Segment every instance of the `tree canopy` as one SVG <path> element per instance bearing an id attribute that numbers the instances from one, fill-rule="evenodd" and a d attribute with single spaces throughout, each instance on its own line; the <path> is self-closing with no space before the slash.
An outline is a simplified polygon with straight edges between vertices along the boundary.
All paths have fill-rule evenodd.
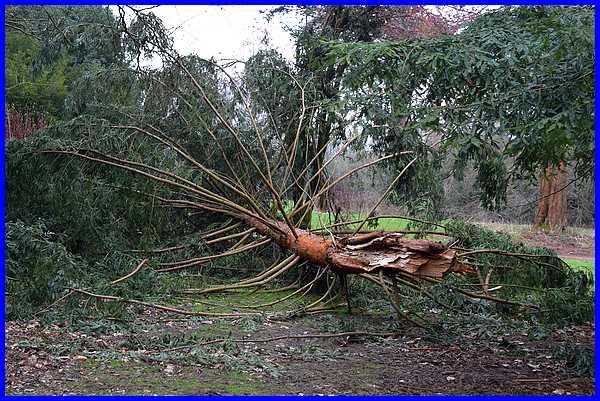
<path id="1" fill-rule="evenodd" d="M 118 32 L 116 18 L 107 8 L 92 6 L 73 7 L 63 6 L 46 7 L 42 6 L 6 7 L 5 13 L 6 27 L 6 80 L 5 84 L 6 96 L 6 103 L 17 110 L 44 114 L 51 119 L 63 118 L 66 111 L 65 100 L 81 79 L 86 80 L 90 69 L 121 63 L 123 59 L 121 37 Z"/>
<path id="2" fill-rule="evenodd" d="M 511 180 L 536 177 L 547 165 L 556 165 L 563 160 L 569 162 L 579 176 L 591 177 L 594 151 L 594 11 L 592 7 L 541 7 L 506 7 L 484 14 L 459 33 L 428 38 L 372 43 L 329 43 L 329 63 L 347 66 L 344 82 L 364 118 L 366 134 L 373 139 L 375 149 L 381 153 L 392 152 L 409 147 L 419 151 L 422 159 L 420 168 L 414 169 L 399 188 L 402 195 L 424 193 L 416 189 L 429 187 L 441 177 L 436 173 L 441 159 L 450 156 L 454 159 L 453 173 L 459 177 L 469 163 L 475 168 L 483 206 L 497 208 L 504 205 L 506 191 Z"/>

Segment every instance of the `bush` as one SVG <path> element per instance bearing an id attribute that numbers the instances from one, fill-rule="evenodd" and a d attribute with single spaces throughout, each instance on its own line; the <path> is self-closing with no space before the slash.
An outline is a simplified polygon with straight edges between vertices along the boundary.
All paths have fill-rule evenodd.
<path id="1" fill-rule="evenodd" d="M 49 231 L 44 222 L 40 220 L 32 225 L 26 225 L 20 221 L 5 223 L 6 239 L 5 243 L 6 289 L 7 293 L 6 302 L 6 319 L 13 319 L 24 318 L 56 301 L 60 296 L 67 292 L 66 287 L 77 286 L 81 284 L 80 280 L 88 269 L 84 260 L 68 251 L 65 246 L 58 241 L 58 235 Z"/>

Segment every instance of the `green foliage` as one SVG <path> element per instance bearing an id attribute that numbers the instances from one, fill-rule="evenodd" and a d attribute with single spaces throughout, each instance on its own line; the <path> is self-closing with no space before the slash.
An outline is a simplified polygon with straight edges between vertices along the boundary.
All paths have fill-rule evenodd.
<path id="1" fill-rule="evenodd" d="M 39 41 L 41 45 L 40 58 L 36 59 L 34 63 L 36 67 L 46 64 L 50 64 L 66 55 L 71 64 L 98 63 L 106 65 L 113 64 L 122 57 L 121 36 L 117 30 L 117 20 L 108 7 L 92 6 L 12 6 L 5 9 L 6 28 L 10 31 L 26 35 Z"/>
<path id="2" fill-rule="evenodd" d="M 35 73 L 32 68 L 33 62 L 40 52 L 40 46 L 37 41 L 25 35 L 7 32 L 5 51 L 5 89 L 6 103 L 20 110 L 30 110 L 36 112 L 45 112 L 53 116 L 57 116 L 62 108 L 62 103 L 67 91 L 65 74 L 66 64 L 64 58 L 49 66 L 45 67 Z"/>
<path id="3" fill-rule="evenodd" d="M 94 145 L 98 149 L 111 147 L 115 155 L 125 150 L 128 143 L 110 135 L 84 138 L 79 130 L 87 131 L 85 126 L 79 128 L 75 125 L 56 125 L 28 140 L 10 142 L 6 149 L 6 162 L 7 166 L 6 185 L 7 193 L 6 220 L 21 220 L 29 224 L 39 218 L 45 219 L 51 231 L 63 234 L 65 243 L 69 251 L 93 259 L 114 249 L 137 248 L 163 240 L 172 235 L 176 226 L 184 223 L 187 219 L 185 212 L 163 209 L 156 200 L 143 195 L 145 193 L 158 194 L 149 183 L 134 180 L 130 174 L 103 166 L 68 157 L 35 153 L 37 150 L 88 142 L 90 148 Z M 66 134 L 81 138 L 74 143 L 68 141 Z M 168 164 L 168 155 L 161 161 Z M 143 149 L 138 142 L 138 151 Z"/>
<path id="4" fill-rule="evenodd" d="M 447 224 L 450 235 L 462 239 L 460 246 L 477 249 L 497 249 L 507 253 L 540 255 L 536 258 L 487 253 L 471 255 L 470 260 L 479 268 L 483 278 L 493 268 L 491 284 L 506 285 L 496 296 L 513 299 L 529 304 L 538 305 L 539 309 L 532 310 L 528 317 L 540 322 L 561 325 L 586 322 L 593 318 L 594 312 L 593 292 L 589 292 L 592 283 L 585 272 L 573 270 L 563 261 L 556 257 L 555 252 L 545 248 L 531 247 L 512 241 L 509 235 L 492 231 L 479 226 L 457 221 L 449 221 Z M 448 280 L 447 285 L 471 283 L 478 283 L 477 279 L 465 277 Z"/>
<path id="5" fill-rule="evenodd" d="M 554 357 L 565 360 L 568 369 L 572 371 L 579 376 L 585 376 L 594 377 L 595 368 L 594 353 L 594 349 L 590 346 L 575 344 L 564 343 L 564 344 L 555 350 Z"/>
<path id="6" fill-rule="evenodd" d="M 593 164 L 594 134 L 594 9 L 590 7 L 504 7 L 481 16 L 463 31 L 453 36 L 442 36 L 426 39 L 371 43 L 329 43 L 329 60 L 346 68 L 344 82 L 352 101 L 365 117 L 366 130 L 374 142 L 374 148 L 381 154 L 410 149 L 417 152 L 421 164 L 402 180 L 397 190 L 407 197 L 420 196 L 428 186 L 439 193 L 440 174 L 438 169 L 440 158 L 452 158 L 455 162 L 452 171 L 459 178 L 467 165 L 475 167 L 482 205 L 491 209 L 502 207 L 509 182 L 515 179 L 533 179 L 548 165 L 564 160 L 572 163 L 578 176 L 590 177 Z M 440 141 L 439 153 L 431 150 L 431 144 Z"/>
<path id="7" fill-rule="evenodd" d="M 556 252 L 545 248 L 534 248 L 521 243 L 515 243 L 508 234 L 493 231 L 476 225 L 450 219 L 446 224 L 449 233 L 452 237 L 461 239 L 460 246 L 464 248 L 481 249 L 495 249 L 510 253 L 540 255 L 538 258 L 523 258 L 512 257 L 508 259 L 505 255 L 489 254 L 477 254 L 472 257 L 475 261 L 495 269 L 501 275 L 496 279 L 503 284 L 506 279 L 514 280 L 513 284 L 553 287 L 563 284 L 566 276 L 564 272 L 568 271 L 568 265 L 556 257 Z M 543 267 L 537 265 L 532 261 L 539 261 L 551 265 Z"/>
<path id="8" fill-rule="evenodd" d="M 118 33 L 116 20 L 108 8 L 93 6 L 66 7 L 60 6 L 18 6 L 5 8 L 6 28 L 5 60 L 6 64 L 6 103 L 22 112 L 27 111 L 47 116 L 51 122 L 63 116 L 65 112 L 65 99 L 72 90 L 74 84 L 81 80 L 86 80 L 86 72 L 94 68 L 116 64 L 122 59 L 120 37 Z"/>
<path id="9" fill-rule="evenodd" d="M 131 278 L 113 285 L 112 281 L 129 273 L 139 262 L 139 258 L 132 255 L 110 250 L 100 259 L 94 260 L 84 253 L 76 254 L 68 250 L 64 243 L 70 242 L 66 235 L 55 233 L 48 229 L 48 224 L 42 220 L 27 224 L 19 220 L 6 223 L 6 286 L 7 290 L 6 309 L 7 319 L 26 319 L 39 314 L 46 316 L 74 317 L 81 316 L 88 317 L 92 312 L 82 306 L 78 297 L 73 295 L 55 308 L 50 306 L 68 293 L 69 287 L 90 289 L 102 293 L 110 289 L 111 294 L 127 298 L 145 299 L 168 296 L 171 281 L 159 279 L 153 262 L 143 268 Z M 124 316 L 127 312 L 126 305 L 93 301 L 94 309 L 99 316 Z"/>
<path id="10" fill-rule="evenodd" d="M 7 295 L 6 300 L 6 315 L 7 319 L 23 318 L 56 300 L 66 292 L 65 287 L 81 285 L 82 273 L 86 271 L 86 264 L 81 258 L 68 251 L 64 245 L 60 243 L 60 236 L 50 231 L 41 219 L 29 226 L 20 221 L 10 222 L 5 223 L 5 259 L 6 273 L 5 278 Z"/>
<path id="11" fill-rule="evenodd" d="M 214 129 L 212 138 L 204 129 L 215 125 L 215 118 L 199 100 L 194 87 L 178 68 L 170 64 L 160 71 L 146 70 L 137 71 L 113 65 L 87 64 L 82 67 L 81 77 L 74 81 L 65 101 L 67 114 L 79 116 L 73 120 L 57 123 L 25 141 L 10 142 L 6 149 L 7 173 L 7 219 L 20 219 L 28 223 L 39 217 L 46 219 L 53 231 L 65 234 L 67 248 L 87 258 L 96 258 L 112 249 L 153 248 L 175 236 L 187 234 L 206 224 L 223 221 L 223 217 L 190 217 L 186 211 L 164 208 L 156 197 L 170 193 L 130 173 L 72 157 L 37 153 L 40 149 L 51 150 L 93 149 L 116 157 L 152 165 L 198 183 L 202 183 L 202 174 L 173 151 L 157 140 L 123 126 L 136 126 L 180 144 L 194 157 L 215 170 L 225 170 L 223 157 L 232 151 L 234 140 L 222 128 Z M 205 90 L 216 104 L 224 105 L 221 112 L 233 114 L 235 105 L 227 105 L 226 94 L 229 90 L 211 62 L 192 56 L 182 59 L 184 66 L 194 74 L 206 78 Z M 215 154 L 215 139 L 223 151 Z M 247 177 L 250 181 L 255 172 L 250 171 Z M 244 137 L 249 143 L 254 138 Z"/>

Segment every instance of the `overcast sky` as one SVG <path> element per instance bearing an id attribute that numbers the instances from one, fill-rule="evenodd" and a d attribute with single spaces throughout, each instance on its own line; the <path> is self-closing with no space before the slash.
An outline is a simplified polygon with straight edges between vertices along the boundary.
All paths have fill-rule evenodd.
<path id="1" fill-rule="evenodd" d="M 275 47 L 288 59 L 293 59 L 294 49 L 292 38 L 281 26 L 282 18 L 279 17 L 267 23 L 260 11 L 274 8 L 274 6 L 239 5 L 235 6 L 185 5 L 164 5 L 151 10 L 162 20 L 166 27 L 175 29 L 173 33 L 176 49 L 182 54 L 188 54 L 193 53 L 206 58 L 226 59 L 230 58 L 241 59 L 246 59 L 264 46 L 262 42 L 268 38 L 271 47 Z M 292 17 L 285 17 L 285 23 L 292 24 L 296 22 Z"/>
<path id="2" fill-rule="evenodd" d="M 239 59 L 244 60 L 266 46 L 264 42 L 268 40 L 269 48 L 275 48 L 287 59 L 292 60 L 294 56 L 294 47 L 292 38 L 284 29 L 284 25 L 297 27 L 301 22 L 297 15 L 290 13 L 283 16 L 278 16 L 268 23 L 261 12 L 278 6 L 258 5 L 214 6 L 208 5 L 162 5 L 151 10 L 160 18 L 168 29 L 172 29 L 176 49 L 183 55 L 193 53 L 205 58 L 226 59 Z M 487 6 L 488 10 L 499 6 Z M 139 9 L 147 6 L 134 6 Z M 161 64 L 155 60 L 157 67 Z M 476 5 L 470 8 L 481 8 Z"/>

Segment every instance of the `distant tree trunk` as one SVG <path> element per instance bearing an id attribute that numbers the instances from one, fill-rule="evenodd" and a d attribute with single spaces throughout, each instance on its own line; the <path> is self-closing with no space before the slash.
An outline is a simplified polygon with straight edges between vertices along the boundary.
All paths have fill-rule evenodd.
<path id="1" fill-rule="evenodd" d="M 540 178 L 540 197 L 538 205 L 538 209 L 534 221 L 534 228 L 548 228 L 552 230 L 561 230 L 567 225 L 567 194 L 565 188 L 567 181 L 567 174 L 564 161 L 560 161 L 558 166 L 548 165 Z"/>

